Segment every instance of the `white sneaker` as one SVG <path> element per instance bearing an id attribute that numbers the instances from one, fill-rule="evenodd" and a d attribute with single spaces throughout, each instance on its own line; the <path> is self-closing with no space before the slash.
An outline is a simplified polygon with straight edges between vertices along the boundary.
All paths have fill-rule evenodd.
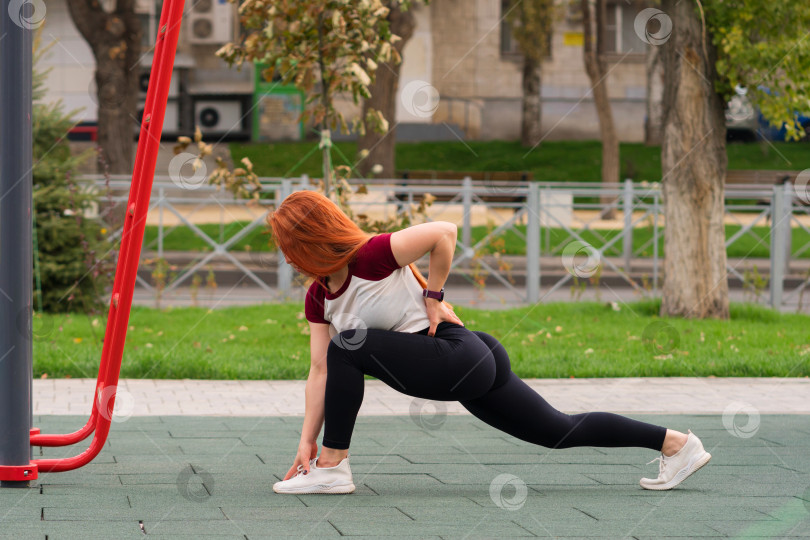
<path id="1" fill-rule="evenodd" d="M 711 455 L 704 448 L 699 438 L 693 434 L 690 429 L 686 444 L 675 454 L 671 456 L 662 455 L 647 464 L 659 460 L 659 476 L 655 479 L 641 478 L 640 483 L 641 487 L 651 490 L 668 490 L 678 485 L 695 472 L 709 462 Z"/>
<path id="2" fill-rule="evenodd" d="M 298 465 L 298 472 L 288 480 L 276 482 L 273 486 L 273 492 L 287 494 L 326 493 L 333 494 L 353 493 L 355 489 L 347 455 L 337 466 L 323 468 L 316 465 L 317 458 L 310 459 L 310 469 L 308 474 L 304 474 L 303 465 Z"/>

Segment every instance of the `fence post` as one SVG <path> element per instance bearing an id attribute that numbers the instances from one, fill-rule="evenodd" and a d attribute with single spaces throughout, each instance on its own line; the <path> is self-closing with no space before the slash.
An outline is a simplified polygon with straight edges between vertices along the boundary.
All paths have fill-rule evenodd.
<path id="1" fill-rule="evenodd" d="M 278 249 L 277 280 L 277 286 L 280 296 L 284 299 L 288 298 L 291 291 L 292 277 L 293 273 L 292 268 L 286 261 L 283 253 Z M 289 179 L 283 179 L 277 191 L 276 202 L 276 208 L 280 205 L 282 201 L 292 193 L 292 181 Z"/>
<path id="2" fill-rule="evenodd" d="M 159 219 L 158 242 L 158 259 L 162 259 L 163 255 L 164 223 L 164 190 L 165 188 L 161 186 L 158 191 L 159 193 Z"/>
<path id="3" fill-rule="evenodd" d="M 300 178 L 300 183 L 299 181 L 300 189 L 302 190 L 309 189 L 309 176 L 306 174 L 302 174 Z"/>
<path id="4" fill-rule="evenodd" d="M 785 203 L 783 208 L 785 217 L 784 229 L 785 237 L 785 260 L 784 273 L 786 274 L 790 273 L 790 252 L 793 242 L 793 228 L 790 223 L 793 218 L 793 184 L 786 182 L 782 186 L 783 190 L 782 195 L 785 199 Z"/>
<path id="5" fill-rule="evenodd" d="M 471 249 L 471 220 L 472 198 L 472 182 L 471 177 L 468 176 L 463 179 L 462 190 L 463 213 L 462 242 L 466 253 Z"/>
<path id="6" fill-rule="evenodd" d="M 773 188 L 771 204 L 771 219 L 772 225 L 770 233 L 771 248 L 770 253 L 770 277 L 769 281 L 770 295 L 770 304 L 773 309 L 780 309 L 782 302 L 783 290 L 784 268 L 785 261 L 784 252 L 785 233 L 783 228 L 787 224 L 785 218 L 784 187 L 776 184 Z"/>
<path id="7" fill-rule="evenodd" d="M 631 179 L 626 179 L 624 183 L 623 196 L 624 224 L 623 245 L 624 271 L 629 274 L 631 271 L 631 261 L 633 253 L 633 234 L 632 219 L 633 197 L 633 183 Z"/>
<path id="8" fill-rule="evenodd" d="M 535 182 L 529 182 L 529 188 L 527 200 L 527 210 L 526 251 L 527 257 L 526 261 L 527 275 L 526 289 L 527 303 L 536 304 L 539 300 L 540 279 L 541 277 L 540 260 L 540 190 L 539 185 Z"/>
<path id="9" fill-rule="evenodd" d="M 653 201 L 654 207 L 653 249 L 653 296 L 657 298 L 658 288 L 659 255 L 659 219 L 660 205 L 659 203 L 660 191 L 656 191 Z"/>

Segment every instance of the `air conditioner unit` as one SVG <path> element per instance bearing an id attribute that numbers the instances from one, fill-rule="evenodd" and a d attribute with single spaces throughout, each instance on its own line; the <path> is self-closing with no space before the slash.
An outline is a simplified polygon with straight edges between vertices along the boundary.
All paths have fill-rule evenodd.
<path id="1" fill-rule="evenodd" d="M 164 116 L 162 135 L 178 133 L 180 129 L 179 120 L 179 107 L 177 101 L 172 99 L 168 100 Z M 135 127 L 136 136 L 140 131 L 140 125 L 144 114 L 145 100 L 141 99 L 138 104 L 137 115 L 138 123 Z"/>
<path id="2" fill-rule="evenodd" d="M 245 114 L 243 111 L 243 101 L 238 99 L 209 100 L 204 99 L 200 100 L 195 100 L 194 109 L 194 125 L 199 127 L 202 133 L 238 133 L 242 131 L 244 122 Z"/>
<path id="3" fill-rule="evenodd" d="M 188 27 L 190 32 L 189 43 L 194 44 L 221 44 L 233 40 L 233 14 L 234 6 L 225 0 L 197 0 L 190 9 Z"/>
<path id="4" fill-rule="evenodd" d="M 138 82 L 139 92 L 139 98 L 145 99 L 147 93 L 151 72 L 151 68 L 145 68 L 140 73 Z M 179 77 L 176 70 L 172 72 L 168 96 L 170 98 L 176 98 L 179 94 Z"/>

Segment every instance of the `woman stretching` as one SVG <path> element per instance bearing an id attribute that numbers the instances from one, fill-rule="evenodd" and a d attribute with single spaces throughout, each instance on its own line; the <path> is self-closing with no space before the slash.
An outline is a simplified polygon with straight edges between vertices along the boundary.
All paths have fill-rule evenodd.
<path id="1" fill-rule="evenodd" d="M 354 491 L 348 451 L 355 422 L 364 396 L 364 374 L 371 375 L 404 394 L 429 400 L 458 401 L 480 420 L 521 440 L 551 448 L 588 447 L 644 447 L 660 452 L 659 476 L 654 479 L 641 478 L 640 485 L 649 490 L 671 490 L 709 461 L 711 456 L 693 433 L 686 434 L 603 411 L 568 416 L 554 408 L 512 372 L 505 348 L 488 333 L 467 330 L 443 298 L 443 285 L 447 279 L 456 243 L 457 226 L 448 222 L 433 222 L 412 226 L 396 232 L 374 235 L 365 233 L 328 198 L 315 191 L 298 191 L 287 197 L 269 218 L 273 235 L 287 262 L 299 272 L 314 279 L 305 297 L 305 315 L 311 330 L 311 365 L 306 385 L 305 415 L 297 457 L 283 480 L 273 484 L 276 493 L 349 493 Z M 426 253 L 430 254 L 427 281 L 412 264 Z M 323 425 L 324 432 L 320 457 L 316 440 Z"/>

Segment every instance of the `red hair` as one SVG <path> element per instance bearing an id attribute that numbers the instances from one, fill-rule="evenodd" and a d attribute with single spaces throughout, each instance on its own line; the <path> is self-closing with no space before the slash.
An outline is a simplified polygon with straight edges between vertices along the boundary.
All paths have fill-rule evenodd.
<path id="1" fill-rule="evenodd" d="M 331 200 L 320 192 L 309 190 L 301 190 L 293 193 L 286 198 L 279 207 L 268 216 L 267 221 L 271 227 L 276 244 L 288 260 L 305 274 L 324 285 L 323 278 L 335 272 L 349 263 L 360 249 L 374 235 L 363 231 Z M 414 264 L 409 264 L 410 268 L 422 288 L 426 288 L 427 282 Z"/>

